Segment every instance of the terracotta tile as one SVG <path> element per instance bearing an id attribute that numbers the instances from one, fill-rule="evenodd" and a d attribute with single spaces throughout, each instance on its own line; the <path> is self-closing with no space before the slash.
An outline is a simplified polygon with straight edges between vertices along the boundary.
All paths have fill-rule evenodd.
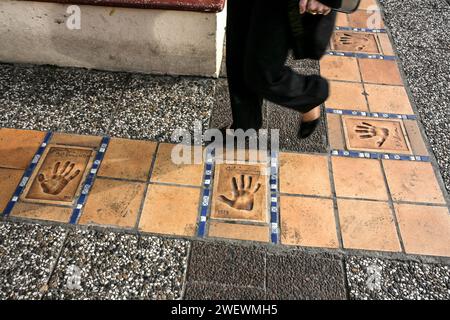
<path id="1" fill-rule="evenodd" d="M 327 114 L 327 118 L 328 138 L 330 146 L 333 150 L 344 150 L 345 148 L 345 142 L 344 138 L 341 118 L 339 115 L 333 114 Z"/>
<path id="2" fill-rule="evenodd" d="M 395 53 L 388 35 L 384 33 L 379 33 L 378 35 L 379 43 L 380 43 L 383 55 L 391 56 L 395 56 Z"/>
<path id="3" fill-rule="evenodd" d="M 309 195 L 331 197 L 331 190 L 328 163 L 328 158 L 325 156 L 321 156 L 287 153 L 280 153 L 279 161 L 280 163 L 280 191 L 283 193 Z"/>
<path id="4" fill-rule="evenodd" d="M 147 181 L 154 153 L 156 149 L 156 143 L 147 141 L 130 140 L 126 139 L 113 138 L 110 142 L 100 169 L 98 175 L 104 177 L 119 178 L 132 180 Z"/>
<path id="5" fill-rule="evenodd" d="M 51 206 L 47 205 L 28 203 L 24 202 L 20 202 L 15 205 L 11 215 L 15 217 L 19 217 L 31 219 L 36 219 L 40 220 L 53 221 L 64 223 L 68 223 L 72 214 L 73 209 L 68 207 Z"/>
<path id="6" fill-rule="evenodd" d="M 428 155 L 428 150 L 423 139 L 421 132 L 418 125 L 416 121 L 412 120 L 404 120 L 403 122 L 408 135 L 409 140 L 412 148 L 413 150 L 413 154 L 418 155 Z"/>
<path id="7" fill-rule="evenodd" d="M 402 154 L 412 154 L 412 152 L 402 120 L 394 119 L 388 119 L 364 117 L 346 116 L 342 116 L 346 145 L 348 150 L 391 153 Z"/>
<path id="8" fill-rule="evenodd" d="M 359 82 L 361 81 L 357 60 L 356 58 L 346 57 L 324 56 L 320 61 L 320 72 L 322 76 L 330 80 L 339 80 Z"/>
<path id="9" fill-rule="evenodd" d="M 392 197 L 394 201 L 404 201 L 428 203 L 439 204 L 444 204 L 445 202 L 441 189 L 438 183 L 433 169 L 431 163 L 407 161 L 383 160 L 383 163 L 388 183 Z"/>
<path id="10" fill-rule="evenodd" d="M 336 16 L 336 21 L 335 25 L 341 27 L 349 27 L 349 23 L 347 14 L 342 13 L 338 12 Z"/>
<path id="11" fill-rule="evenodd" d="M 211 221 L 209 225 L 209 237 L 223 238 L 249 241 L 268 242 L 269 240 L 269 227 L 267 226 L 248 225 L 231 223 L 227 223 L 215 221 Z"/>
<path id="12" fill-rule="evenodd" d="M 339 247 L 336 230 L 333 201 L 326 199 L 296 197 L 282 196 L 280 202 L 281 232 L 281 243 L 289 245 L 296 245 L 316 247 L 320 247 L 335 248 Z"/>
<path id="13" fill-rule="evenodd" d="M 350 83 L 344 82 L 330 81 L 330 95 L 327 101 L 325 103 L 326 108 L 342 109 L 346 109 L 364 111 L 368 111 L 367 103 L 364 94 L 364 90 L 361 83 Z"/>
<path id="14" fill-rule="evenodd" d="M 395 205 L 396 214 L 399 224 L 401 236 L 407 253 L 414 254 L 440 256 L 450 256 L 450 214 L 447 208 L 443 207 L 435 207 L 405 204 Z"/>
<path id="15" fill-rule="evenodd" d="M 398 238 L 392 211 L 388 203 L 380 202 L 352 200 L 345 200 L 341 199 L 337 201 L 340 220 L 341 231 L 345 248 L 356 249 L 386 251 L 401 251 L 401 247 Z"/>
<path id="16" fill-rule="evenodd" d="M 187 236 L 195 236 L 199 204 L 200 189 L 194 188 L 157 185 L 150 185 L 148 191 L 139 226 L 140 231 L 164 234 Z"/>
<path id="17" fill-rule="evenodd" d="M 359 61 L 362 77 L 364 82 L 371 83 L 379 84 L 396 85 L 404 85 L 396 62 L 394 61 L 371 59 L 359 59 Z"/>
<path id="18" fill-rule="evenodd" d="M 379 200 L 388 200 L 387 192 L 384 180 L 380 163 L 378 160 L 366 159 L 359 159 L 340 157 L 332 157 L 333 173 L 337 197 L 344 197 L 359 198 Z"/>
<path id="19" fill-rule="evenodd" d="M 171 158 L 172 149 L 177 145 L 163 143 L 159 145 L 156 161 L 151 178 L 151 182 L 157 182 L 198 186 L 202 185 L 203 171 L 204 164 L 194 164 L 193 154 L 195 150 L 191 149 L 191 158 L 192 164 L 182 164 L 178 165 L 173 162 Z"/>
<path id="20" fill-rule="evenodd" d="M 345 31 L 335 31 L 332 36 L 331 41 L 331 49 L 335 51 L 351 52 L 356 53 L 364 53 L 377 54 L 381 53 L 379 48 L 376 34 L 370 33 L 357 32 Z"/>
<path id="21" fill-rule="evenodd" d="M 408 96 L 404 87 L 396 86 L 379 85 L 369 84 L 365 84 L 365 90 L 367 94 L 367 97 L 369 104 L 370 111 L 375 112 L 383 113 L 406 114 L 414 114 Z"/>
<path id="22" fill-rule="evenodd" d="M 71 205 L 74 203 L 75 199 L 80 193 L 82 184 L 92 165 L 95 154 L 94 150 L 90 148 L 54 145 L 49 144 L 42 156 L 30 180 L 21 197 L 22 200 L 48 204 Z"/>
<path id="23" fill-rule="evenodd" d="M 379 11 L 363 10 L 359 10 L 349 15 L 349 22 L 351 27 L 356 28 L 381 29 L 384 29 L 385 27 L 382 17 Z"/>
<path id="24" fill-rule="evenodd" d="M 97 149 L 100 145 L 102 140 L 102 136 L 89 136 L 73 134 L 58 133 L 54 133 L 49 143 L 55 144 L 64 145 L 76 146 Z"/>
<path id="25" fill-rule="evenodd" d="M 260 164 L 220 164 L 215 167 L 215 172 L 211 213 L 211 217 L 219 219 L 263 222 L 267 222 L 268 218 L 267 209 L 267 184 L 268 176 L 265 175 L 266 165 Z"/>
<path id="26" fill-rule="evenodd" d="M 26 169 L 30 163 L 45 137 L 46 132 L 0 128 L 0 167 L 20 169 Z"/>
<path id="27" fill-rule="evenodd" d="M 23 175 L 24 171 L 20 170 L 10 169 L 6 169 L 0 168 L 0 212 L 1 214 L 11 199 Z"/>
<path id="28" fill-rule="evenodd" d="M 98 178 L 95 182 L 79 221 L 80 224 L 90 224 L 125 227 L 132 228 L 135 226 L 140 209 L 144 196 L 145 184 L 141 183 L 115 180 Z"/>
<path id="29" fill-rule="evenodd" d="M 361 0 L 359 8 L 360 10 L 373 9 L 371 10 L 375 9 L 379 10 L 379 8 L 376 0 Z"/>

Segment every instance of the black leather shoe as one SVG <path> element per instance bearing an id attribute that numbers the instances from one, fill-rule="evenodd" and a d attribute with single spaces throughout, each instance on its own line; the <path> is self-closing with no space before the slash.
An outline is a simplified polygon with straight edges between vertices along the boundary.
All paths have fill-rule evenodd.
<path id="1" fill-rule="evenodd" d="M 298 134 L 298 136 L 300 139 L 304 139 L 309 137 L 312 133 L 313 134 L 317 127 L 320 122 L 320 118 L 317 119 L 312 121 L 304 122 L 302 120 Z"/>

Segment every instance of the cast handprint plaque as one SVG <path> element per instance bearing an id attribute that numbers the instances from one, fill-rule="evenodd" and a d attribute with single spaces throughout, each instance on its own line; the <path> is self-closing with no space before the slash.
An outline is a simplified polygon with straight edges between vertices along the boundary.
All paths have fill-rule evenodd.
<path id="1" fill-rule="evenodd" d="M 216 219 L 239 220 L 266 222 L 267 218 L 267 176 L 264 174 L 265 168 L 263 164 L 219 164 L 216 168 L 214 182 L 213 202 L 212 206 L 211 217 Z"/>
<path id="2" fill-rule="evenodd" d="M 343 122 L 346 144 L 348 150 L 401 154 L 412 154 L 408 138 L 407 137 L 405 128 L 402 120 L 383 118 L 347 116 L 342 117 Z"/>
<path id="3" fill-rule="evenodd" d="M 24 192 L 23 200 L 26 201 L 56 204 L 68 205 L 72 204 L 79 192 L 87 170 L 91 165 L 94 153 L 94 149 L 77 147 L 56 145 L 49 145 L 42 156 L 34 173 L 31 177 L 28 185 Z"/>

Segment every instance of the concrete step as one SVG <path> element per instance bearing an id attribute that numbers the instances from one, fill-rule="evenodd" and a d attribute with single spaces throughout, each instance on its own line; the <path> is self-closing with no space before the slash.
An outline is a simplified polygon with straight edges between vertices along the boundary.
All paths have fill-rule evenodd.
<path id="1" fill-rule="evenodd" d="M 78 5 L 72 5 L 69 0 L 45 1 L 12 1 L 0 0 L 0 61 L 15 63 L 52 64 L 50 65 L 81 67 L 104 70 L 119 71 L 128 71 L 157 74 L 192 75 L 218 77 L 222 60 L 226 19 L 225 0 L 196 1 L 188 0 L 179 1 L 163 0 L 130 1 L 118 0 L 109 1 L 87 0 L 77 1 Z"/>

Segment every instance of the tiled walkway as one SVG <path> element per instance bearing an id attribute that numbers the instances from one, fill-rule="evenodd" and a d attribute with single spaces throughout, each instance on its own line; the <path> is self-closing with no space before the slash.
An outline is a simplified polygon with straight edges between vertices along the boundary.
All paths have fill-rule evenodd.
<path id="1" fill-rule="evenodd" d="M 323 257 L 331 275 L 338 273 L 331 281 L 331 289 L 322 297 L 343 298 L 371 297 L 359 282 L 363 266 L 377 254 L 385 254 L 403 260 L 428 259 L 448 263 L 450 256 L 450 226 L 449 199 L 411 103 L 389 38 L 374 1 L 365 0 L 359 12 L 348 16 L 340 13 L 337 29 L 331 41 L 329 54 L 320 61 L 320 73 L 331 81 L 331 96 L 325 104 L 328 145 L 317 153 L 280 152 L 255 163 L 218 164 L 212 154 L 200 164 L 176 165 L 171 161 L 172 144 L 105 136 L 75 135 L 56 132 L 17 129 L 29 127 L 19 123 L 13 128 L 0 128 L 0 211 L 7 221 L 35 221 L 46 224 L 91 226 L 115 230 L 118 238 L 130 234 L 175 236 L 179 251 L 166 253 L 187 260 L 187 240 L 204 239 L 213 243 L 195 242 L 187 277 L 186 297 L 198 298 L 201 292 L 210 297 L 221 292 L 225 297 L 233 291 L 235 297 L 309 297 L 311 293 L 299 292 L 279 293 L 276 282 L 288 281 L 289 275 L 278 274 L 268 278 L 272 283 L 251 282 L 253 278 L 218 281 L 210 274 L 202 274 L 201 258 L 210 255 L 212 260 L 222 259 L 214 254 L 216 242 L 226 251 L 231 249 L 218 240 L 235 240 L 239 244 L 272 243 L 276 251 L 299 247 L 325 254 L 358 255 L 346 261 L 346 277 L 342 274 L 342 263 L 329 256 Z M 317 261 L 265 252 L 265 246 L 252 250 L 244 248 L 258 259 L 277 265 L 302 260 L 306 269 L 313 268 Z M 145 119 L 128 119 L 133 111 L 119 106 L 119 120 L 105 126 L 115 126 L 114 132 L 144 126 Z M 89 239 L 89 231 L 66 232 L 64 228 L 53 227 L 57 241 L 65 241 L 66 248 L 74 239 Z M 176 267 L 176 280 L 171 280 L 166 298 L 180 298 L 183 267 Z M 139 282 L 139 290 L 119 296 L 133 298 L 160 297 Z M 132 101 L 134 93 L 147 94 L 137 79 L 127 92 L 128 100 Z M 45 289 L 38 297 L 61 296 L 62 285 L 53 284 L 52 290 Z M 140 241 L 130 239 L 139 255 L 147 254 Z M 153 120 L 147 125 L 156 129 L 145 129 L 154 139 L 159 123 Z M 170 105 L 170 91 L 162 99 L 155 96 L 155 91 L 149 97 Z M 368 18 L 381 22 L 376 28 L 364 29 Z M 347 276 L 351 280 L 349 295 L 342 286 Z M 97 294 L 91 297 L 114 297 L 90 288 Z M 62 249 L 62 257 L 76 253 Z M 59 268 L 67 267 L 59 257 Z M 263 267 L 261 277 L 271 270 Z M 19 118 L 26 122 L 26 114 L 20 114 Z M 58 279 L 58 269 L 51 272 Z"/>

